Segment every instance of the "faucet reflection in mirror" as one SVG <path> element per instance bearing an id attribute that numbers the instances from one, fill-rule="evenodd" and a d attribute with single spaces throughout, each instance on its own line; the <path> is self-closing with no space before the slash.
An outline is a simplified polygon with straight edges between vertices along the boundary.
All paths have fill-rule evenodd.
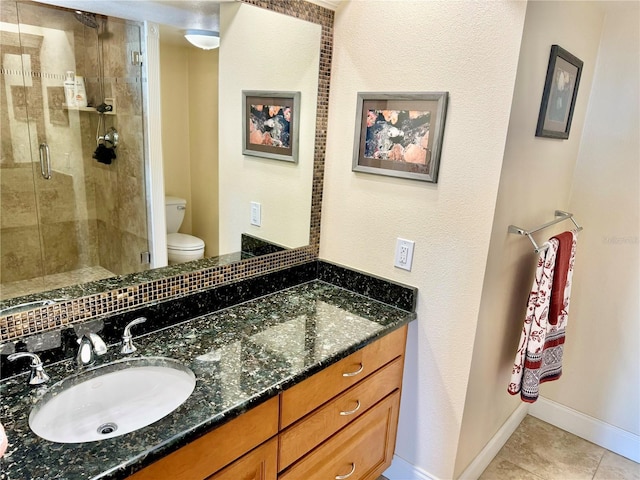
<path id="1" fill-rule="evenodd" d="M 302 1 L 283 4 L 253 0 L 244 0 L 244 4 L 251 4 L 286 15 L 290 15 L 321 26 L 321 36 L 315 133 L 309 245 L 223 265 L 217 259 L 206 259 L 179 267 L 167 267 L 163 269 L 118 277 L 56 291 L 46 292 L 36 297 L 22 297 L 13 302 L 4 302 L 6 306 L 25 301 L 66 296 L 69 300 L 23 312 L 0 317 L 0 340 L 10 340 L 63 325 L 74 323 L 139 307 L 152 302 L 158 302 L 223 285 L 242 279 L 254 277 L 292 266 L 303 264 L 316 258 L 319 250 L 321 206 L 328 109 L 330 71 L 332 48 L 333 11 L 314 4 Z"/>

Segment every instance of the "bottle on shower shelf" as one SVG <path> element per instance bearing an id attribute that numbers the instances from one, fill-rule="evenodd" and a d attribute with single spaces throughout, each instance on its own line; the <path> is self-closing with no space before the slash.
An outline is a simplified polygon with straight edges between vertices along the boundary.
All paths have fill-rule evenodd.
<path id="1" fill-rule="evenodd" d="M 76 101 L 76 83 L 75 79 L 76 79 L 74 71 L 67 71 L 65 75 L 64 88 L 65 100 L 66 106 L 72 108 L 77 106 Z"/>
<path id="2" fill-rule="evenodd" d="M 75 106 L 80 107 L 87 107 L 88 103 L 87 102 L 87 98 L 84 80 L 82 76 L 75 76 Z"/>

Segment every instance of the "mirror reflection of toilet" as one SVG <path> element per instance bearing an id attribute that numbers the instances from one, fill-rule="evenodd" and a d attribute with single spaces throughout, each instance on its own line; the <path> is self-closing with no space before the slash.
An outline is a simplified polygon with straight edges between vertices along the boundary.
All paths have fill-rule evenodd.
<path id="1" fill-rule="evenodd" d="M 177 233 L 183 221 L 186 209 L 186 200 L 177 197 L 165 196 L 165 202 L 167 237 L 167 247 L 169 264 L 173 264 L 182 263 L 194 260 L 202 259 L 204 255 L 205 244 L 203 240 L 197 237 L 190 235 L 181 233 Z"/>

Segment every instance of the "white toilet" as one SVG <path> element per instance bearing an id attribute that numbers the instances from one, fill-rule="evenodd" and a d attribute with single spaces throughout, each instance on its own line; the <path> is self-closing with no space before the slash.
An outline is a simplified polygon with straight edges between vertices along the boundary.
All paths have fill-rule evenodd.
<path id="1" fill-rule="evenodd" d="M 168 258 L 169 264 L 173 264 L 182 263 L 194 260 L 202 259 L 204 255 L 205 244 L 203 240 L 197 237 L 187 234 L 177 233 L 183 221 L 186 209 L 186 200 L 177 197 L 165 196 L 165 202 Z"/>

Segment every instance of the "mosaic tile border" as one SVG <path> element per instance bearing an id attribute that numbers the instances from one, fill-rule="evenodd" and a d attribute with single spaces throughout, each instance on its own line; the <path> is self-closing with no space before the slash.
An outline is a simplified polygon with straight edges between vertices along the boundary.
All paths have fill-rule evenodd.
<path id="1" fill-rule="evenodd" d="M 257 277 L 279 270 L 303 264 L 315 260 L 312 246 L 307 246 L 299 249 L 279 252 L 228 265 L 195 271 L 100 293 L 6 316 L 0 318 L 0 341 L 14 340 L 21 337 L 97 318 L 119 314 L 148 305 L 178 298 L 239 281 Z"/>
<path id="2" fill-rule="evenodd" d="M 305 263 L 317 259 L 319 251 L 321 210 L 328 115 L 329 93 L 332 53 L 334 11 L 302 0 L 240 0 L 246 3 L 321 25 L 321 43 L 318 90 L 310 233 L 310 245 L 222 266 L 217 266 L 102 292 L 40 308 L 0 317 L 0 341 L 5 341 L 106 315 L 125 312 L 148 304 L 179 297 Z"/>

